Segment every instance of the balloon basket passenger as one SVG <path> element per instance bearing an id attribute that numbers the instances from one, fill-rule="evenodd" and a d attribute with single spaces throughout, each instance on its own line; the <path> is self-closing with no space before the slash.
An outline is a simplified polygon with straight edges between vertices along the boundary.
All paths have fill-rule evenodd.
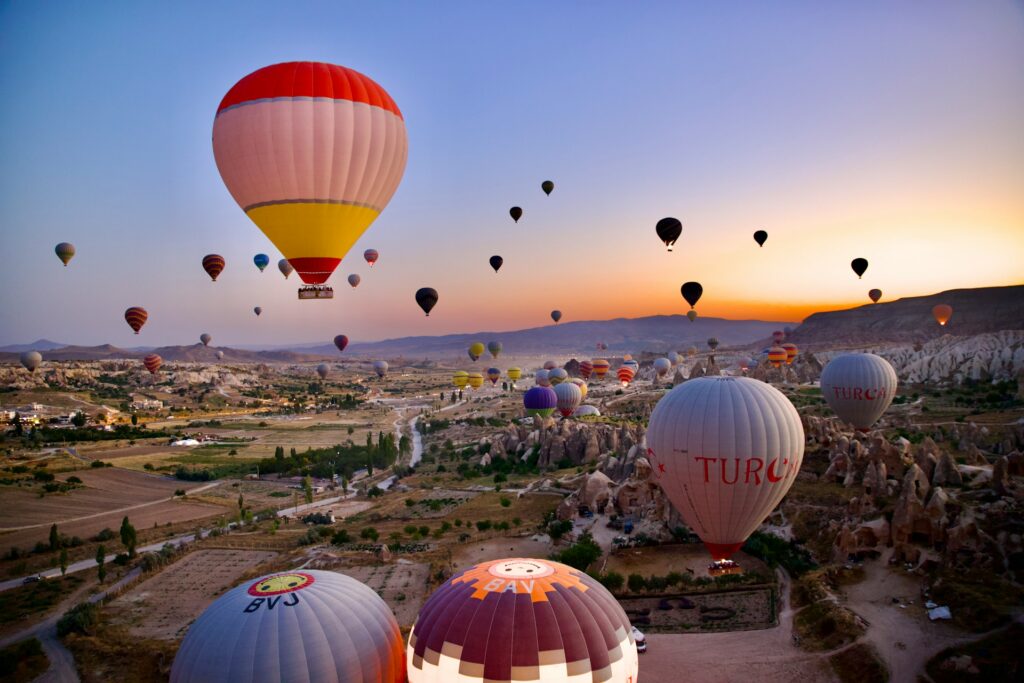
<path id="1" fill-rule="evenodd" d="M 742 568 L 734 561 L 726 559 L 727 560 L 715 560 L 708 568 L 709 575 L 713 577 L 734 574 L 742 574 L 743 572 Z"/>
<path id="2" fill-rule="evenodd" d="M 334 292 L 332 287 L 325 285 L 306 285 L 298 289 L 298 300 L 319 299 L 333 299 Z"/>

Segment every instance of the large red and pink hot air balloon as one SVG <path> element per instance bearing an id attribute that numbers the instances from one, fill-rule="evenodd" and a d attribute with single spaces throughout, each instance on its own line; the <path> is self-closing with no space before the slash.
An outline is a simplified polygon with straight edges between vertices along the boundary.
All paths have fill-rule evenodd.
<path id="1" fill-rule="evenodd" d="M 346 254 L 387 205 L 402 179 L 407 157 L 406 129 L 400 110 L 385 90 L 367 76 L 342 66 L 316 62 L 291 62 L 267 66 L 244 77 L 229 90 L 218 107 L 213 128 L 214 157 L 223 180 L 236 202 L 282 253 L 309 287 L 300 288 L 300 298 L 329 298 L 333 293 L 323 285 Z"/>

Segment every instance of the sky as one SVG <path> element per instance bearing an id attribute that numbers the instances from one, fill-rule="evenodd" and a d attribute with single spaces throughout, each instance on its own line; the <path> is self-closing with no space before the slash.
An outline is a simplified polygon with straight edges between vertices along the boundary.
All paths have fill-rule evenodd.
<path id="1" fill-rule="evenodd" d="M 202 331 L 213 335 L 215 345 L 321 342 L 343 332 L 356 342 L 417 334 L 511 330 L 548 324 L 552 308 L 571 321 L 686 312 L 678 287 L 689 279 L 703 283 L 700 315 L 796 322 L 812 312 L 861 305 L 876 286 L 887 300 L 956 288 L 1017 284 L 1024 279 L 1024 5 L 1009 0 L 909 2 L 432 2 L 1 2 L 0 6 L 0 219 L 0 345 L 46 338 L 59 342 L 126 346 L 194 343 Z M 250 261 L 256 252 L 280 255 L 233 201 L 217 172 L 210 141 L 215 107 L 237 79 L 262 66 L 292 60 L 328 61 L 356 69 L 382 84 L 403 111 L 410 143 L 406 173 L 389 206 L 356 244 L 331 280 L 337 294 L 332 301 L 298 301 L 296 275 L 286 282 L 272 266 L 261 274 Z M 665 215 L 681 219 L 684 234 L 669 255 L 653 227 Z M 122 318 L 125 307 L 146 307 L 151 319 L 136 338 Z M 423 285 L 437 288 L 441 301 L 427 319 L 413 301 Z M 228 267 L 212 284 L 199 263 L 211 251 L 224 255 Z M 66 269 L 52 252 L 57 241 L 72 241 L 79 252 Z M 369 246 L 382 254 L 371 272 L 360 256 Z M 862 280 L 848 266 L 855 256 L 870 260 Z M 498 275 L 487 264 L 493 253 L 506 261 Z M 757 228 L 770 233 L 762 249 L 751 238 Z M 513 204 L 525 209 L 518 225 L 507 214 Z M 351 271 L 363 276 L 356 290 L 344 282 Z M 549 198 L 539 188 L 545 178 L 557 184 Z"/>

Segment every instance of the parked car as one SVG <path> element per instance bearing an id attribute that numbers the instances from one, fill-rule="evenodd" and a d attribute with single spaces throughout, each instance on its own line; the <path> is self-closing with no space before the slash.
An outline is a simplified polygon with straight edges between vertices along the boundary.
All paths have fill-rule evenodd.
<path id="1" fill-rule="evenodd" d="M 43 577 L 40 575 L 33 575 L 27 577 L 23 580 L 23 584 L 28 584 L 42 581 Z"/>

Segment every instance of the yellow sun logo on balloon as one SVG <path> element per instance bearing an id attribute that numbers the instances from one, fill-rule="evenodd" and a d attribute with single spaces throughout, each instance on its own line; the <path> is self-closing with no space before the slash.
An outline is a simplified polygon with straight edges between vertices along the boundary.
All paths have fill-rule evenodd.
<path id="1" fill-rule="evenodd" d="M 296 572 L 290 572 L 265 577 L 252 584 L 248 590 L 249 594 L 258 597 L 265 597 L 298 591 L 313 584 L 315 580 L 311 574 Z"/>
<path id="2" fill-rule="evenodd" d="M 555 590 L 555 585 L 586 591 L 589 587 L 580 579 L 580 572 L 568 566 L 554 562 L 530 558 L 516 558 L 492 561 L 480 564 L 452 579 L 452 583 L 470 583 L 475 590 L 472 597 L 483 600 L 488 593 L 503 592 L 529 593 L 533 602 L 548 601 L 547 594 Z"/>

